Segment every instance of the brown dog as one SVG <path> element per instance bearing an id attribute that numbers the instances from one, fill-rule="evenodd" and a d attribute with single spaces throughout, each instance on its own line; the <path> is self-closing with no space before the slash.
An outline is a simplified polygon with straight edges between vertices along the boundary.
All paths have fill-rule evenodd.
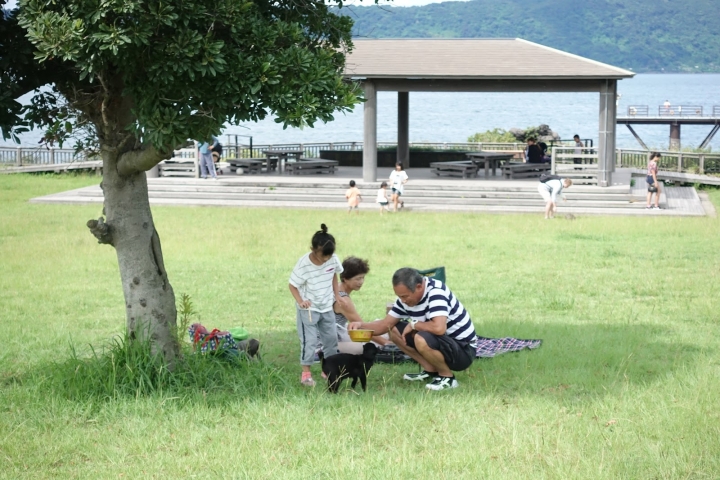
<path id="1" fill-rule="evenodd" d="M 325 358 L 320 352 L 322 370 L 327 377 L 328 385 L 328 390 L 333 393 L 337 393 L 341 382 L 346 378 L 353 378 L 351 388 L 355 388 L 359 378 L 363 391 L 366 391 L 366 383 L 367 375 L 375 360 L 378 350 L 375 344 L 371 343 L 366 343 L 363 347 L 363 354 L 359 355 L 341 353 Z"/>

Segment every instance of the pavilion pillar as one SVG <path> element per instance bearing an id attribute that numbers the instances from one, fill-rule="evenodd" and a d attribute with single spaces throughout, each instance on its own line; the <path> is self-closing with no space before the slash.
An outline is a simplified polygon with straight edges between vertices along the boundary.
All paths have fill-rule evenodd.
<path id="1" fill-rule="evenodd" d="M 364 126 L 363 149 L 363 182 L 377 182 L 377 98 L 376 87 L 373 81 L 368 79 L 364 83 L 365 102 L 364 103 Z"/>
<path id="2" fill-rule="evenodd" d="M 617 80 L 605 80 L 600 87 L 599 122 L 598 163 L 598 185 L 603 187 L 612 186 L 612 172 L 614 172 L 616 152 L 616 137 L 617 107 L 616 103 L 617 93 Z"/>
<path id="3" fill-rule="evenodd" d="M 397 163 L 402 163 L 403 167 L 405 170 L 409 168 L 409 92 L 402 92 L 398 91 L 398 119 L 397 126 L 398 130 L 397 135 L 397 155 L 396 159 Z"/>
<path id="4" fill-rule="evenodd" d="M 679 151 L 681 147 L 681 126 L 678 122 L 670 125 L 669 150 L 675 150 Z"/>

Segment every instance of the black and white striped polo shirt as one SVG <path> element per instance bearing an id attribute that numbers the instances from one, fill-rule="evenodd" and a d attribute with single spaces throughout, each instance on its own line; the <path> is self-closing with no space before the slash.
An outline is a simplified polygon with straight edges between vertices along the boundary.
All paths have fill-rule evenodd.
<path id="1" fill-rule="evenodd" d="M 475 345 L 476 339 L 476 333 L 470 316 L 461 303 L 444 283 L 434 279 L 426 278 L 423 296 L 418 304 L 412 307 L 405 304 L 398 298 L 389 313 L 393 317 L 400 319 L 406 318 L 423 322 L 439 316 L 447 316 L 447 335 L 457 340 L 470 342 Z"/>

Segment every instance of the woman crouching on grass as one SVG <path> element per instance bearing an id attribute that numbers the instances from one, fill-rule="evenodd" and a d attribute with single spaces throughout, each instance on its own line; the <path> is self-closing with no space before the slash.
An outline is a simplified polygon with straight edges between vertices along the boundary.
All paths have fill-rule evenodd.
<path id="1" fill-rule="evenodd" d="M 302 370 L 301 384 L 307 386 L 316 386 L 311 374 L 311 367 L 319 336 L 322 342 L 324 355 L 326 358 L 338 353 L 337 331 L 333 306 L 334 302 L 343 305 L 348 301 L 339 295 L 337 274 L 343 272 L 343 268 L 334 252 L 336 244 L 334 237 L 329 234 L 325 224 L 321 224 L 321 230 L 315 233 L 311 241 L 311 251 L 299 259 L 290 276 L 289 289 L 296 302 L 296 323 L 301 346 L 300 362 Z"/>
<path id="2" fill-rule="evenodd" d="M 360 343 L 352 342 L 347 331 L 348 322 L 363 322 L 350 298 L 350 294 L 361 289 L 364 283 L 365 277 L 369 271 L 369 266 L 368 261 L 352 256 L 345 259 L 342 264 L 343 271 L 340 275 L 340 282 L 338 290 L 338 295 L 346 299 L 346 304 L 336 302 L 333 307 L 335 313 L 338 341 L 338 347 L 341 353 L 362 354 L 364 344 Z M 386 336 L 373 336 L 372 341 L 380 345 L 384 345 L 390 343 Z"/>

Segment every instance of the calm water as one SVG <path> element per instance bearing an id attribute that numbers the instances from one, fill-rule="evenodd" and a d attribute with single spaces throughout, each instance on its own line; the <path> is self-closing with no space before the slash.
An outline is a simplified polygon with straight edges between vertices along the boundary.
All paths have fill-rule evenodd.
<path id="1" fill-rule="evenodd" d="M 577 133 L 583 138 L 593 138 L 597 142 L 599 95 L 590 93 L 410 93 L 410 141 L 463 142 L 474 133 L 495 128 L 521 128 L 546 123 L 564 139 Z M 667 100 L 676 105 L 702 105 L 706 112 L 712 112 L 712 105 L 720 105 L 720 74 L 644 74 L 618 83 L 618 91 L 621 95 L 617 111 L 623 115 L 629 105 L 649 105 L 652 111 Z M 254 144 L 362 141 L 363 111 L 361 104 L 350 114 L 338 116 L 335 121 L 312 128 L 284 130 L 271 119 L 237 126 L 226 126 L 225 134 L 252 135 Z M 378 141 L 396 141 L 397 109 L 397 94 L 392 92 L 378 92 Z M 634 126 L 634 128 L 650 148 L 665 148 L 668 142 L 669 126 Z M 698 146 L 709 132 L 711 126 L 682 126 L 682 146 Z M 618 127 L 617 147 L 636 148 L 640 147 L 624 125 Z M 34 144 L 41 135 L 34 132 L 23 137 L 23 144 Z M 720 133 L 711 144 L 714 151 L 720 150 Z"/>

